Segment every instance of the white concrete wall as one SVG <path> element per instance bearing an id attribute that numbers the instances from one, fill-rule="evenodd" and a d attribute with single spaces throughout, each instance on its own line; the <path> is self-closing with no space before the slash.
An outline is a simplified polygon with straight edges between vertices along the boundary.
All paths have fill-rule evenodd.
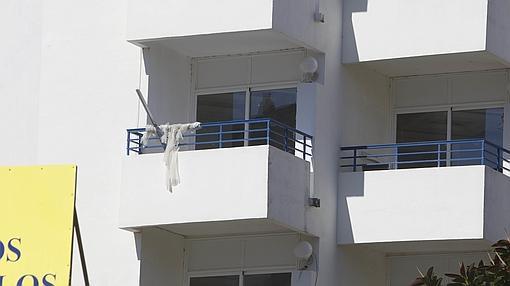
<path id="1" fill-rule="evenodd" d="M 306 210 L 308 209 L 308 199 L 310 196 L 310 164 L 300 159 L 278 149 L 270 147 L 269 150 L 269 158 L 267 175 L 268 185 L 268 217 L 277 222 L 283 222 L 289 227 L 299 231 L 307 231 L 308 229 L 305 217 Z"/>
<path id="2" fill-rule="evenodd" d="M 493 71 L 477 72 L 446 74 L 397 78 L 392 81 L 393 89 L 393 106 L 395 110 L 424 110 L 432 108 L 443 108 L 448 106 L 474 108 L 480 107 L 485 105 L 490 106 L 498 105 L 502 106 L 508 102 L 509 94 L 506 86 L 510 83 L 507 70 L 497 70 Z"/>
<path id="3" fill-rule="evenodd" d="M 164 230 L 155 228 L 145 228 L 141 235 L 141 248 L 140 279 L 140 283 L 136 285 L 145 286 L 176 285 L 183 285 L 185 277 L 184 259 L 185 253 L 185 242 L 184 238 Z"/>
<path id="4" fill-rule="evenodd" d="M 229 237 L 219 238 L 191 239 L 186 241 L 186 250 L 188 254 L 187 265 L 188 272 L 194 273 L 202 271 L 242 271 L 265 268 L 267 269 L 276 268 L 295 268 L 297 261 L 293 253 L 294 246 L 299 242 L 299 236 L 295 234 L 278 234 L 274 235 Z"/>
<path id="5" fill-rule="evenodd" d="M 484 215 L 485 179 L 485 166 L 467 166 L 465 167 L 426 168 L 415 169 L 345 173 L 340 174 L 339 220 L 338 231 L 338 244 L 417 241 L 465 239 L 484 239 L 484 219 L 488 219 Z"/>
<path id="6" fill-rule="evenodd" d="M 343 62 L 348 63 L 421 56 L 481 51 L 486 49 L 488 0 L 455 0 L 451 1 L 433 0 L 410 1 L 402 0 L 346 0 L 344 4 L 343 17 Z"/>
<path id="7" fill-rule="evenodd" d="M 38 1 L 8 1 L 1 3 L 0 31 L 3 37 L 0 55 L 0 123 L 11 139 L 2 139 L 0 145 L 0 165 L 74 163 L 78 165 L 77 206 L 91 285 L 138 285 L 139 262 L 136 256 L 134 234 L 118 229 L 118 211 L 120 191 L 121 160 L 125 153 L 125 129 L 137 125 L 137 99 L 133 89 L 138 87 L 139 78 L 140 50 L 126 42 L 126 3 L 122 1 L 64 1 L 60 0 Z M 83 285 L 78 250 L 74 248 L 72 285 Z"/>
<path id="8" fill-rule="evenodd" d="M 0 96 L 1 100 L 0 109 L 0 128 L 5 131 L 12 130 L 13 135 L 11 140 L 0 140 L 0 156 L 0 164 L 4 165 L 13 164 L 30 164 L 37 160 L 38 145 L 32 141 L 38 136 L 38 107 L 41 65 L 42 11 L 42 1 L 33 1 L 29 0 L 23 1 L 10 0 L 2 2 L 2 9 L 0 9 L 0 32 L 3 44 L 0 55 Z"/>
<path id="9" fill-rule="evenodd" d="M 508 16 L 510 9 L 510 1 L 506 0 L 490 0 L 489 2 L 487 36 L 487 50 L 497 56 L 502 60 L 506 62 L 507 66 L 510 65 L 510 19 Z"/>
<path id="10" fill-rule="evenodd" d="M 237 88 L 246 88 L 250 86 L 265 86 L 294 83 L 295 84 L 300 80 L 301 76 L 299 65 L 305 56 L 304 50 L 300 50 L 266 53 L 254 55 L 234 56 L 226 56 L 211 58 L 199 58 L 195 60 L 193 65 L 194 83 L 194 89 L 197 91 L 218 90 L 234 90 Z"/>
<path id="11" fill-rule="evenodd" d="M 145 72 L 148 78 L 148 90 L 145 96 L 148 97 L 148 105 L 157 122 L 162 125 L 167 122 L 174 123 L 190 122 L 192 114 L 191 109 L 192 104 L 191 90 L 191 59 L 161 45 L 155 44 L 149 48 L 144 50 L 144 66 Z"/>
<path id="12" fill-rule="evenodd" d="M 273 0 L 223 0 L 219 1 L 197 0 L 182 1 L 178 0 L 167 1 L 155 0 L 128 0 L 127 35 L 127 40 L 137 40 L 187 36 L 196 35 L 246 31 L 268 29 L 272 29 Z"/>
<path id="13" fill-rule="evenodd" d="M 320 0 L 275 0 L 273 3 L 273 28 L 274 30 L 283 34 L 301 45 L 323 51 L 324 47 L 324 42 L 328 40 L 320 34 L 321 24 L 315 22 L 314 17 L 315 13 L 320 9 L 319 4 Z M 331 18 L 328 17 L 327 21 L 337 21 L 337 19 Z"/>
<path id="14" fill-rule="evenodd" d="M 484 235 L 489 241 L 494 242 L 498 241 L 498 240 L 507 238 L 510 227 L 510 223 L 507 218 L 510 211 L 510 195 L 508 192 L 510 189 L 510 177 L 503 175 L 490 168 L 486 168 L 485 175 L 485 184 L 484 217 L 485 215 L 484 226 Z"/>
<path id="15" fill-rule="evenodd" d="M 175 187 L 171 193 L 165 189 L 165 168 L 163 162 L 163 154 L 147 154 L 138 156 L 134 155 L 125 158 L 122 173 L 122 190 L 120 210 L 120 227 L 131 228 L 146 226 L 267 218 L 271 219 L 282 225 L 302 231 L 306 229 L 304 220 L 305 204 L 309 189 L 309 164 L 304 161 L 282 151 L 266 146 L 245 147 L 181 152 L 179 156 L 179 166 L 181 178 L 181 184 Z"/>
<path id="16" fill-rule="evenodd" d="M 378 144 L 390 142 L 390 110 L 390 79 L 376 72 L 361 67 L 351 66 L 345 68 L 342 84 L 342 105 L 339 109 L 341 121 L 349 124 L 341 124 L 342 140 L 342 146 L 374 144 Z"/>
<path id="17" fill-rule="evenodd" d="M 268 187 L 268 146 L 257 146 L 255 147 L 219 149 L 180 152 L 179 157 L 179 170 L 181 178 L 181 184 L 175 187 L 172 193 L 166 190 L 165 179 L 165 167 L 163 163 L 163 154 L 147 154 L 138 156 L 134 155 L 124 158 L 122 177 L 122 189 L 120 219 L 120 227 L 135 227 L 151 225 L 245 219 L 267 217 Z"/>
<path id="18" fill-rule="evenodd" d="M 251 41 L 250 37 L 257 38 L 257 42 L 251 43 L 268 52 L 273 49 L 284 48 L 294 44 L 300 46 L 305 46 L 319 49 L 327 39 L 320 37 L 318 32 L 320 27 L 314 20 L 314 15 L 318 7 L 318 0 L 277 0 L 224 0 L 211 2 L 206 0 L 172 1 L 149 0 L 151 1 L 129 0 L 127 35 L 129 41 L 146 44 L 152 41 L 164 41 L 168 39 L 177 47 L 183 44 L 202 43 L 217 45 L 216 39 L 207 35 L 219 35 L 224 39 L 228 39 L 230 46 L 236 46 L 237 53 L 250 50 L 245 44 Z M 228 52 L 221 53 L 221 49 L 211 49 L 220 52 L 215 54 L 228 54 Z M 232 49 L 232 47 L 224 47 L 223 52 Z M 197 51 L 200 49 L 192 48 L 191 50 Z"/>

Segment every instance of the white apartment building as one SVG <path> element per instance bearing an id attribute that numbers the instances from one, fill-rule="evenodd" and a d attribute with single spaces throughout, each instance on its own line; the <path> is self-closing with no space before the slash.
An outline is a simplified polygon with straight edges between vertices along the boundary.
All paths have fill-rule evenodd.
<path id="1" fill-rule="evenodd" d="M 0 145 L 0 165 L 74 163 L 78 165 L 77 207 L 91 285 L 266 286 L 405 286 L 430 265 L 441 273 L 455 271 L 461 261 L 468 263 L 486 259 L 491 243 L 506 236 L 510 221 L 510 0 L 117 0 L 66 1 L 62 0 L 7 0 L 1 3 L 0 20 L 2 43 L 0 58 L 0 127 L 4 131 Z M 182 123 L 200 121 L 203 129 L 186 134 L 179 154 L 180 184 L 170 192 L 166 189 L 162 148 L 155 139 L 145 148 L 140 141 L 148 119 L 137 98 L 135 88 L 142 91 L 157 122 Z M 73 260 L 73 285 L 84 285 L 78 255 Z M 295 250 L 305 250 L 312 245 L 311 257 L 300 259 Z"/>

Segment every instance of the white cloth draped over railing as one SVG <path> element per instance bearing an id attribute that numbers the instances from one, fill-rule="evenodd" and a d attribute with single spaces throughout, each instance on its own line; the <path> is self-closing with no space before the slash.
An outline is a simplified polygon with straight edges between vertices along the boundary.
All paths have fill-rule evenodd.
<path id="1" fill-rule="evenodd" d="M 179 145 L 183 139 L 183 135 L 188 132 L 192 132 L 201 128 L 201 122 L 193 122 L 195 123 L 179 124 L 169 124 L 169 123 L 158 126 L 164 132 L 160 139 L 162 144 L 167 144 L 164 153 L 164 162 L 166 169 L 166 187 L 168 191 L 172 192 L 172 188 L 176 186 L 180 183 L 179 167 L 178 158 Z M 142 144 L 146 147 L 148 144 L 149 138 L 157 136 L 157 131 L 155 127 L 151 125 L 146 127 L 146 132 L 142 138 Z"/>

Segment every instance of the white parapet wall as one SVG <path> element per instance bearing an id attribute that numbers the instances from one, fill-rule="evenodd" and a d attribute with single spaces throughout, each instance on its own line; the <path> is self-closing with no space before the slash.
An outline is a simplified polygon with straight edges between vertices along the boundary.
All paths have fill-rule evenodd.
<path id="1" fill-rule="evenodd" d="M 155 0 L 129 0 L 128 13 L 128 39 L 153 39 L 169 37 L 179 37 L 196 35 L 271 29 L 272 23 L 273 0 L 223 0 L 219 1 L 201 0 L 171 0 L 167 1 Z"/>
<path id="2" fill-rule="evenodd" d="M 510 2 L 506 0 L 489 1 L 485 0 L 417 0 L 413 1 L 401 0 L 347 0 L 344 7 L 343 44 L 343 62 L 350 63 L 427 56 L 487 51 L 506 61 L 510 60 L 508 53 L 504 48 L 509 46 L 510 33 L 508 15 Z"/>
<path id="3" fill-rule="evenodd" d="M 181 183 L 170 192 L 165 188 L 165 168 L 163 164 L 163 154 L 149 154 L 129 156 L 124 159 L 122 175 L 122 190 L 120 210 L 120 228 L 135 229 L 150 226 L 184 224 L 188 225 L 239 221 L 256 220 L 252 226 L 246 223 L 242 226 L 256 227 L 263 221 L 275 222 L 279 226 L 299 231 L 305 231 L 305 213 L 309 189 L 310 169 L 309 163 L 290 154 L 269 146 L 254 146 L 233 148 L 190 151 L 179 152 L 179 163 Z M 192 233 L 199 234 L 197 229 Z M 267 227 L 259 230 L 266 231 Z"/>
<path id="4" fill-rule="evenodd" d="M 426 168 L 399 170 L 340 173 L 340 180 L 338 243 L 343 245 L 356 244 L 414 242 L 419 241 L 442 241 L 477 240 L 491 242 L 505 237 L 505 231 L 510 223 L 505 215 L 510 208 L 510 178 L 484 166 L 465 166 L 461 167 Z"/>
<path id="5" fill-rule="evenodd" d="M 143 46 L 150 46 L 152 42 L 163 42 L 167 46 L 191 57 L 266 51 L 300 47 L 304 44 L 310 47 L 318 48 L 319 39 L 314 35 L 315 28 L 314 15 L 316 8 L 317 0 L 221 0 L 214 1 L 206 0 L 171 0 L 167 1 L 155 0 L 128 0 L 127 41 Z"/>

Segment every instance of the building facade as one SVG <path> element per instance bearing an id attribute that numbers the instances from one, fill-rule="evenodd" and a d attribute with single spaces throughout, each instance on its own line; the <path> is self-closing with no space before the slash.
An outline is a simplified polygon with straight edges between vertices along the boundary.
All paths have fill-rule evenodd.
<path id="1" fill-rule="evenodd" d="M 493 241 L 505 237 L 510 209 L 510 39 L 510 0 L 363 0 L 224 0 L 28 1 L 7 1 L 0 13 L 0 25 L 4 41 L 0 58 L 1 127 L 8 132 L 0 144 L 0 165 L 74 163 L 78 165 L 77 209 L 91 285 L 260 286 L 368 285 L 392 286 L 409 285 L 421 270 L 434 265 L 439 272 L 454 272 L 460 262 L 470 263 L 485 259 Z M 200 131 L 185 134 L 179 154 L 180 184 L 169 192 L 166 188 L 162 145 L 153 137 L 145 147 L 140 142 L 148 120 L 134 90 L 141 89 L 157 123 L 202 122 Z M 83 285 L 79 256 L 73 257 L 73 285 Z"/>

